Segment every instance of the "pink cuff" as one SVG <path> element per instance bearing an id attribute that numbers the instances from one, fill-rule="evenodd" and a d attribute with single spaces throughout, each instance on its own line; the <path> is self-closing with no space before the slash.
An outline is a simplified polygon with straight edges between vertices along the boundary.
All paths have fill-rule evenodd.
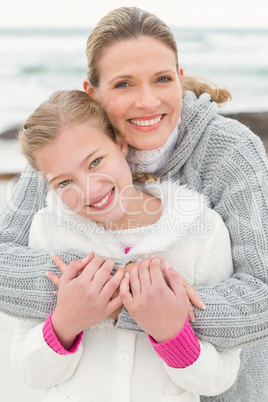
<path id="1" fill-rule="evenodd" d="M 184 368 L 189 366 L 195 362 L 198 358 L 200 354 L 200 346 L 199 341 L 189 323 L 189 319 L 187 319 L 185 325 L 177 335 L 172 339 L 168 341 L 161 343 L 157 343 L 149 334 L 149 339 L 154 348 L 156 352 L 165 362 L 169 366 L 175 368 Z"/>
<path id="2" fill-rule="evenodd" d="M 78 334 L 74 343 L 72 347 L 68 350 L 67 350 L 62 346 L 57 337 L 54 331 L 52 324 L 51 319 L 53 312 L 52 312 L 47 319 L 43 327 L 43 333 L 44 339 L 50 348 L 54 350 L 55 352 L 59 354 L 64 355 L 72 354 L 76 352 L 82 340 L 83 334 L 83 332 L 82 332 Z"/>

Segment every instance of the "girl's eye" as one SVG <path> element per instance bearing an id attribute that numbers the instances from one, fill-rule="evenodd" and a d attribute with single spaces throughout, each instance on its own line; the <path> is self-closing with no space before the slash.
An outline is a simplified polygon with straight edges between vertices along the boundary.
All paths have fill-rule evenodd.
<path id="1" fill-rule="evenodd" d="M 67 185 L 71 183 L 72 180 L 68 179 L 69 180 L 65 180 L 58 184 L 57 187 L 62 187 L 62 188 L 67 186 Z"/>
<path id="2" fill-rule="evenodd" d="M 99 158 L 95 159 L 92 163 L 91 161 L 90 167 L 94 167 L 98 165 L 100 162 L 102 158 Z"/>
<path id="3" fill-rule="evenodd" d="M 117 86 L 114 87 L 119 88 L 125 88 L 129 86 L 130 85 L 126 82 L 121 82 L 115 85 Z"/>
<path id="4" fill-rule="evenodd" d="M 160 77 L 156 80 L 159 82 L 167 82 L 171 80 L 171 78 L 170 77 L 162 76 L 164 77 Z"/>

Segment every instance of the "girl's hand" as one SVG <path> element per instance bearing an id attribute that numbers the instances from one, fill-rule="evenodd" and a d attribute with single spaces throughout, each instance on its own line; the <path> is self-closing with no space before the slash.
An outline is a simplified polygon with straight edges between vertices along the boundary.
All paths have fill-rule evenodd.
<path id="1" fill-rule="evenodd" d="M 120 285 L 120 293 L 122 301 L 129 313 L 137 323 L 144 331 L 152 336 L 158 343 L 166 341 L 175 337 L 184 325 L 188 316 L 188 298 L 184 287 L 181 282 L 177 273 L 172 267 L 163 269 L 161 260 L 157 258 L 153 258 L 152 260 L 148 259 L 136 263 L 133 267 L 130 274 L 126 274 Z M 131 287 L 132 294 L 130 293 L 129 284 Z"/>
<path id="2" fill-rule="evenodd" d="M 111 299 L 115 291 L 119 286 L 124 274 L 124 266 L 119 266 L 116 273 L 111 278 L 111 273 L 114 266 L 114 260 L 108 258 L 105 262 L 102 257 L 95 257 L 89 262 L 79 275 L 78 274 L 81 270 L 81 264 L 75 261 L 64 268 L 64 272 L 60 280 L 59 285 L 57 304 L 54 312 L 52 316 L 52 325 L 57 336 L 64 348 L 68 350 L 73 344 L 77 335 L 86 328 L 92 326 L 108 316 L 122 304 L 119 293 L 115 298 Z"/>

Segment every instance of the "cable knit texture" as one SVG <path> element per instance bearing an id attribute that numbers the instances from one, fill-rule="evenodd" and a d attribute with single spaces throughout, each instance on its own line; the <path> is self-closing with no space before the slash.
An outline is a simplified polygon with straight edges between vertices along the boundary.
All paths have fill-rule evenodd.
<path id="1" fill-rule="evenodd" d="M 170 340 L 162 343 L 157 343 L 149 334 L 149 339 L 154 348 L 157 353 L 165 362 L 169 366 L 175 368 L 184 368 L 194 363 L 198 358 L 200 354 L 200 344 L 191 327 L 188 319 L 187 318 L 185 325 L 177 335 L 177 336 Z"/>
<path id="2" fill-rule="evenodd" d="M 43 332 L 44 339 L 50 348 L 52 349 L 57 353 L 62 355 L 66 355 L 74 353 L 77 351 L 80 344 L 82 340 L 83 334 L 83 332 L 77 335 L 75 342 L 69 350 L 66 350 L 59 341 L 54 331 L 52 324 L 51 319 L 53 312 L 52 312 L 44 323 Z"/>
<path id="3" fill-rule="evenodd" d="M 192 92 L 187 92 L 183 100 L 181 121 L 176 149 L 172 157 L 161 170 L 161 176 L 178 179 L 206 195 L 211 205 L 222 217 L 230 232 L 235 273 L 233 277 L 225 282 L 214 285 L 197 287 L 197 291 L 203 299 L 208 308 L 204 311 L 195 309 L 196 321 L 193 328 L 197 336 L 212 343 L 222 350 L 248 345 L 243 351 L 243 362 L 237 383 L 222 396 L 202 399 L 206 401 L 244 401 L 251 402 L 267 400 L 268 388 L 267 374 L 268 370 L 268 361 L 266 357 L 268 349 L 268 269 L 268 167 L 266 154 L 261 140 L 246 127 L 234 120 L 217 115 L 217 105 L 210 101 L 209 94 L 202 94 L 198 100 Z M 45 204 L 46 182 L 28 167 L 23 173 L 10 203 L 0 215 L 0 308 L 2 312 L 22 318 L 45 318 L 55 307 L 54 288 L 44 275 L 46 271 L 58 272 L 52 263 L 49 254 L 41 250 L 33 251 L 26 247 L 30 224 L 36 211 Z M 136 324 L 123 308 L 117 326 L 129 330 L 138 329 Z M 83 257 L 74 251 L 59 254 L 66 262 Z M 258 340 L 263 340 L 258 344 L 252 344 Z"/>
<path id="4" fill-rule="evenodd" d="M 129 145 L 127 156 L 127 160 L 131 168 L 132 173 L 142 172 L 155 174 L 157 175 L 166 164 L 166 163 L 172 156 L 175 150 L 178 139 L 179 132 L 178 129 L 180 122 L 173 132 L 169 137 L 166 143 L 161 147 L 157 149 L 153 150 L 138 150 L 130 146 Z"/>

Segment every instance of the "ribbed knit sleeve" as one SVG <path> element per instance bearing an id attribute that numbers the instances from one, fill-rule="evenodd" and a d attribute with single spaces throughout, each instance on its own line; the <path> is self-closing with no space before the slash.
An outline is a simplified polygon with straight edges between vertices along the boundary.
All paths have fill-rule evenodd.
<path id="1" fill-rule="evenodd" d="M 63 355 L 73 354 L 73 353 L 77 352 L 79 346 L 82 340 L 83 335 L 83 331 L 77 335 L 77 336 L 74 343 L 71 348 L 67 350 L 62 346 L 57 337 L 56 333 L 55 333 L 52 325 L 51 318 L 53 313 L 51 313 L 45 322 L 43 328 L 43 333 L 44 339 L 48 346 L 52 349 L 57 353 Z"/>
<path id="2" fill-rule="evenodd" d="M 187 318 L 185 325 L 177 335 L 177 336 L 170 340 L 162 343 L 157 343 L 149 334 L 149 339 L 154 348 L 156 352 L 165 362 L 169 366 L 175 368 L 184 368 L 191 365 L 198 359 L 200 352 L 200 347 L 199 342 L 193 331 L 191 327 L 188 319 Z"/>
<path id="3" fill-rule="evenodd" d="M 184 113 L 182 120 L 181 142 L 171 161 L 166 165 L 164 174 L 175 179 L 181 178 L 182 183 L 186 183 L 194 189 L 205 194 L 210 202 L 212 207 L 220 214 L 230 233 L 234 268 L 234 275 L 226 281 L 209 286 L 196 287 L 197 291 L 207 306 L 205 311 L 195 309 L 196 320 L 192 327 L 199 338 L 213 343 L 220 351 L 245 345 L 268 337 L 268 217 L 268 168 L 267 157 L 261 140 L 247 128 L 236 121 L 219 116 L 215 113 L 211 115 L 212 104 L 205 93 L 197 101 L 193 94 L 188 94 L 184 102 Z"/>

